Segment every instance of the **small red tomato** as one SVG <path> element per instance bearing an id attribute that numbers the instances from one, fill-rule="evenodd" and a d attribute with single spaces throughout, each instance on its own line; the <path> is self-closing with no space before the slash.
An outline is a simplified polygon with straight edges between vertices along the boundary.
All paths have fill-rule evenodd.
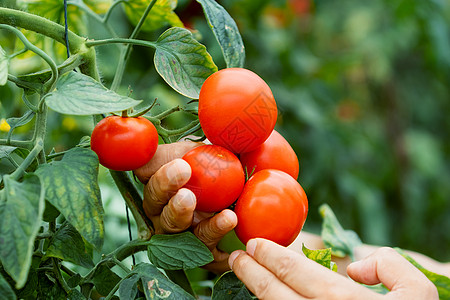
<path id="1" fill-rule="evenodd" d="M 196 210 L 206 212 L 218 212 L 230 206 L 239 196 L 243 188 L 245 181 L 245 177 L 242 166 L 238 158 L 230 151 L 220 146 L 214 145 L 205 145 L 193 149 L 184 155 L 183 159 L 188 162 L 192 170 L 192 174 L 189 180 L 184 187 L 189 189 L 195 194 L 197 201 Z"/>
<path id="2" fill-rule="evenodd" d="M 250 239 L 259 237 L 271 240 L 283 246 L 287 246 L 293 242 L 300 232 L 306 219 L 308 210 L 308 204 L 307 197 L 303 189 L 298 182 L 286 173 L 278 170 L 266 169 L 256 173 L 249 179 L 245 185 L 241 195 L 237 201 L 235 211 L 238 219 L 238 223 L 235 229 L 236 234 L 242 243 L 246 244 Z"/>
<path id="3" fill-rule="evenodd" d="M 245 170 L 246 167 L 248 173 L 255 173 L 264 169 L 275 169 L 283 171 L 291 175 L 294 179 L 298 179 L 299 167 L 299 161 L 294 151 L 288 142 L 277 131 L 273 130 L 273 131 L 267 140 L 260 146 L 253 151 L 240 154 L 240 160 Z"/>
<path id="4" fill-rule="evenodd" d="M 274 128 L 277 118 L 277 107 L 272 93 L 269 87 L 262 78 L 253 72 L 242 68 L 227 68 L 214 73 L 206 79 L 202 86 L 199 96 L 198 113 L 200 124 L 206 136 L 213 144 L 222 146 L 235 153 L 240 153 L 253 150 L 264 142 L 268 137 Z"/>
<path id="5" fill-rule="evenodd" d="M 150 121 L 143 117 L 131 117 L 109 116 L 100 121 L 95 127 L 91 136 L 91 149 L 98 155 L 100 164 L 110 169 L 120 171 L 127 171 L 136 169 L 146 164 L 153 156 L 156 151 L 158 144 L 158 134 L 154 126 Z"/>

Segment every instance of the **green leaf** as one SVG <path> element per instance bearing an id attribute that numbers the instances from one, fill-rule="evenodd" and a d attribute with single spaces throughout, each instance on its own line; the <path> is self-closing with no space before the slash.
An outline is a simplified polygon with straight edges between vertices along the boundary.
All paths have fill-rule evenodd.
<path id="1" fill-rule="evenodd" d="M 199 95 L 200 89 L 204 81 L 213 73 L 217 71 L 217 67 L 214 63 L 211 56 L 203 45 L 193 38 L 192 34 L 189 30 L 175 27 L 167 30 L 161 34 L 156 43 L 156 50 L 154 58 L 155 68 L 162 78 L 175 90 L 181 94 L 193 99 L 197 99 Z"/>
<path id="2" fill-rule="evenodd" d="M 214 285 L 211 298 L 213 300 L 238 300 L 253 299 L 250 293 L 246 287 L 236 276 L 232 271 L 230 271 L 223 274 Z"/>
<path id="3" fill-rule="evenodd" d="M 212 253 L 209 250 L 195 235 L 190 232 L 185 232 L 177 234 L 165 235 L 153 235 L 148 246 L 148 255 L 151 262 L 156 266 L 167 270 L 192 269 L 204 265 L 214 260 Z"/>
<path id="4" fill-rule="evenodd" d="M 214 0 L 197 0 L 202 6 L 210 27 L 212 30 L 222 50 L 223 55 L 228 68 L 239 67 L 243 67 L 245 59 L 245 48 L 238 28 L 235 22 L 225 9 Z"/>
<path id="5" fill-rule="evenodd" d="M 11 132 L 16 128 L 24 125 L 31 121 L 33 118 L 35 113 L 33 111 L 29 110 L 21 117 L 15 118 L 16 117 L 10 118 L 6 119 L 7 123 L 11 126 L 10 131 Z"/>
<path id="6" fill-rule="evenodd" d="M 14 291 L 8 283 L 0 273 L 0 298 L 3 300 L 13 300 L 17 299 L 16 295 L 15 295 Z"/>
<path id="7" fill-rule="evenodd" d="M 306 257 L 320 264 L 325 267 L 334 271 L 337 271 L 337 267 L 336 265 L 332 263 L 331 258 L 331 248 L 313 250 L 307 249 L 303 243 L 302 248 L 302 250 Z"/>
<path id="8" fill-rule="evenodd" d="M 25 285 L 31 264 L 32 254 L 34 250 L 34 240 L 39 230 L 44 209 L 44 189 L 39 177 L 34 174 L 29 174 L 24 177 L 22 182 L 18 182 L 6 176 L 3 177 L 5 186 L 4 189 L 6 200 L 1 211 L 0 222 L 0 235 L 1 239 L 0 258 L 4 268 L 8 273 L 16 282 L 16 288 L 19 289 Z"/>
<path id="9" fill-rule="evenodd" d="M 54 161 L 48 164 L 41 165 L 36 172 L 41 176 L 45 187 L 46 195 L 46 199 L 64 215 L 68 222 L 72 224 L 84 238 L 98 249 L 102 248 L 104 232 L 103 221 L 103 211 L 98 183 L 98 157 L 91 149 L 73 148 L 66 153 L 61 161 Z"/>
<path id="10" fill-rule="evenodd" d="M 106 88 L 101 84 L 90 77 L 76 72 L 70 72 L 61 76 L 56 83 L 56 89 L 45 97 L 45 101 L 50 108 L 62 114 L 75 115 L 86 115 L 107 113 L 115 111 L 120 111 L 128 109 L 140 104 L 143 100 L 137 100 L 124 96 L 119 95 L 112 91 Z"/>
<path id="11" fill-rule="evenodd" d="M 122 280 L 120 284 L 118 292 L 119 292 L 119 298 L 122 299 L 135 299 L 136 296 L 138 292 L 137 282 L 139 281 L 140 277 L 138 274 L 135 274 L 131 276 Z"/>
<path id="12" fill-rule="evenodd" d="M 132 273 L 139 274 L 142 284 L 146 298 L 147 299 L 151 299 L 162 298 L 170 300 L 175 300 L 188 299 L 190 300 L 195 298 L 165 276 L 154 266 L 146 263 L 141 263 L 136 266 Z"/>
<path id="13" fill-rule="evenodd" d="M 121 278 L 108 267 L 104 265 L 100 265 L 95 269 L 93 277 L 92 282 L 99 293 L 103 295 L 108 295 L 111 290 L 120 282 Z"/>
<path id="14" fill-rule="evenodd" d="M 7 83 L 9 66 L 9 59 L 2 47 L 0 45 L 0 86 L 4 86 Z"/>
<path id="15" fill-rule="evenodd" d="M 331 248 L 332 255 L 339 257 L 344 257 L 348 254 L 354 261 L 354 251 L 353 249 L 357 246 L 361 245 L 361 241 L 355 232 L 350 230 L 344 230 L 331 209 L 327 204 L 324 204 L 319 207 L 319 212 L 323 218 L 322 231 L 321 236 L 324 242 L 326 248 Z"/>
<path id="16" fill-rule="evenodd" d="M 167 25 L 170 25 L 176 27 L 183 27 L 183 23 L 179 18 L 174 11 L 177 5 L 177 0 L 158 0 L 153 6 L 149 15 L 144 22 L 141 30 L 146 31 L 153 31 Z M 131 23 L 135 26 L 137 25 L 143 14 L 150 2 L 151 1 L 145 0 L 129 0 L 124 3 L 125 12 Z"/>
<path id="17" fill-rule="evenodd" d="M 70 290 L 67 296 L 67 299 L 70 300 L 86 300 L 86 298 L 81 292 L 76 289 L 71 289 L 73 290 Z"/>
<path id="18" fill-rule="evenodd" d="M 394 249 L 398 252 L 417 268 L 436 286 L 439 294 L 439 299 L 442 300 L 446 299 L 446 300 L 450 299 L 450 278 L 439 274 L 437 274 L 426 269 L 417 262 L 403 250 L 399 248 Z"/>
<path id="19" fill-rule="evenodd" d="M 51 239 L 46 253 L 46 257 L 54 257 L 88 268 L 90 268 L 94 266 L 92 259 L 87 252 L 84 242 L 81 236 L 71 224 L 66 223 L 62 225 Z"/>

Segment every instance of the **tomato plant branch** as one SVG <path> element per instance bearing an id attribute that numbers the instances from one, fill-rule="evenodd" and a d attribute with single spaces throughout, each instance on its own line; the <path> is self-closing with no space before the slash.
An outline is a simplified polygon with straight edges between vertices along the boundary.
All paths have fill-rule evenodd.
<path id="1" fill-rule="evenodd" d="M 135 186 L 132 182 L 129 176 L 126 172 L 110 170 L 110 173 L 127 205 L 131 211 L 135 220 L 137 225 L 138 235 L 140 239 L 147 240 L 154 234 L 154 228 L 152 223 L 146 216 L 143 209 L 142 203 L 142 199 L 138 191 Z"/>
<path id="2" fill-rule="evenodd" d="M 107 45 L 114 44 L 126 44 L 142 46 L 154 48 L 156 48 L 156 43 L 148 41 L 135 39 L 123 38 L 109 38 L 111 39 L 93 40 L 89 40 L 85 43 L 87 47 L 91 47 Z"/>
<path id="3" fill-rule="evenodd" d="M 45 89 L 44 93 L 52 90 L 56 81 L 58 77 L 58 71 L 56 63 L 43 51 L 30 42 L 28 40 L 21 31 L 9 25 L 0 24 L 0 28 L 6 29 L 14 33 L 21 41 L 24 44 L 25 48 L 33 52 L 39 56 L 50 66 L 51 70 L 51 75 L 50 79 L 44 84 Z"/>
<path id="4" fill-rule="evenodd" d="M 65 45 L 65 28 L 61 25 L 42 17 L 22 11 L 18 10 L 0 7 L 0 23 L 22 28 L 28 30 L 34 31 L 52 39 L 64 45 Z M 84 58 L 84 63 L 80 67 L 81 73 L 88 75 L 97 80 L 100 80 L 96 64 L 96 57 L 94 49 L 90 49 L 86 48 L 85 43 L 86 39 L 76 34 L 69 30 L 67 37 L 69 41 L 69 49 L 71 53 L 82 53 Z"/>
<path id="5" fill-rule="evenodd" d="M 13 140 L 1 139 L 0 140 L 0 145 L 11 146 L 26 149 L 32 149 L 34 144 L 32 141 Z"/>
<path id="6" fill-rule="evenodd" d="M 129 43 L 124 51 L 123 49 L 121 54 L 113 81 L 111 86 L 111 90 L 116 91 L 118 88 L 122 80 L 126 65 L 130 56 L 132 47 Z M 152 8 L 156 2 L 156 0 L 152 0 L 147 7 L 135 28 L 134 29 L 129 38 L 132 39 L 136 38 L 146 19 Z"/>
<path id="7" fill-rule="evenodd" d="M 53 272 L 57 280 L 60 284 L 66 293 L 66 294 L 70 292 L 71 289 L 70 288 L 67 284 L 62 276 L 59 266 L 59 262 L 56 258 L 52 258 L 51 260 L 53 265 Z"/>
<path id="8" fill-rule="evenodd" d="M 15 171 L 9 175 L 12 179 L 17 180 L 23 176 L 26 172 L 26 169 L 31 165 L 34 160 L 39 154 L 43 149 L 44 144 L 42 139 L 38 139 L 37 141 L 36 139 L 35 145 L 29 154 Z"/>

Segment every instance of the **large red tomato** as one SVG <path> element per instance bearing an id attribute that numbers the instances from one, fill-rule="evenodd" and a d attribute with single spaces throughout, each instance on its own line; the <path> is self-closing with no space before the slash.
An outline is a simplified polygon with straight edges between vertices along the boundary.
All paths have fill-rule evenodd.
<path id="1" fill-rule="evenodd" d="M 244 168 L 246 168 L 248 173 L 251 173 L 253 169 L 253 174 L 264 169 L 275 169 L 283 171 L 291 175 L 294 179 L 298 179 L 299 167 L 299 162 L 296 154 L 288 142 L 276 131 L 274 129 L 269 137 L 261 146 L 250 152 L 243 153 L 240 155 L 240 159 Z"/>
<path id="2" fill-rule="evenodd" d="M 277 117 L 277 107 L 272 93 L 268 85 L 255 73 L 246 69 L 238 68 L 227 68 L 214 73 L 206 79 L 200 91 L 199 98 L 198 116 L 203 130 L 207 138 L 214 144 L 222 146 L 235 153 L 240 153 L 253 150 L 264 142 L 268 137 L 272 131 L 275 125 Z"/>
<path id="3" fill-rule="evenodd" d="M 204 145 L 191 150 L 183 156 L 183 159 L 188 162 L 192 170 L 192 174 L 189 180 L 184 187 L 189 189 L 195 194 L 197 201 L 196 210 L 206 212 L 218 212 L 230 206 L 239 196 L 243 188 L 245 181 L 245 175 L 241 164 L 238 158 L 230 151 L 220 146 L 214 145 Z"/>
<path id="4" fill-rule="evenodd" d="M 156 151 L 158 144 L 158 134 L 154 126 L 150 121 L 143 117 L 139 117 L 135 118 L 131 117 L 109 116 L 100 121 L 95 127 L 91 136 L 91 148 L 99 157 L 100 164 L 110 169 L 120 171 L 127 171 L 136 169 L 146 164 L 153 156 Z"/>
<path id="5" fill-rule="evenodd" d="M 268 169 L 264 169 L 254 174 L 245 185 L 243 191 L 236 204 L 235 211 L 238 218 L 238 223 L 235 229 L 236 235 L 245 245 L 250 239 L 259 237 L 268 239 L 286 247 L 293 242 L 300 232 L 306 219 L 308 210 L 308 204 L 307 197 L 303 189 L 298 182 L 286 173 L 278 170 Z"/>

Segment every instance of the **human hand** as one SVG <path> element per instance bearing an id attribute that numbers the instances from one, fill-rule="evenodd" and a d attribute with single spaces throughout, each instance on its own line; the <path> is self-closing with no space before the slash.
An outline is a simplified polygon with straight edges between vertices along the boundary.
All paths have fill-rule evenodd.
<path id="1" fill-rule="evenodd" d="M 133 172 L 141 182 L 145 184 L 143 206 L 146 215 L 153 223 L 156 234 L 165 234 L 176 233 L 191 229 L 196 236 L 209 248 L 214 257 L 214 261 L 206 266 L 208 270 L 219 273 L 223 272 L 229 269 L 227 261 L 229 255 L 217 249 L 217 245 L 224 235 L 233 229 L 237 223 L 237 218 L 233 211 L 226 209 L 216 215 L 195 211 L 196 199 L 193 192 L 183 187 L 188 181 L 191 175 L 191 169 L 188 163 L 181 158 L 186 152 L 203 144 L 185 141 L 169 144 L 159 145 L 155 155 L 149 163 Z"/>
<path id="2" fill-rule="evenodd" d="M 439 298 L 436 287 L 417 269 L 392 248 L 381 248 L 361 261 L 350 264 L 347 269 L 348 275 L 357 282 L 368 284 L 382 283 L 391 291 L 385 295 L 378 294 L 365 287 L 318 264 L 303 255 L 264 239 L 254 239 L 247 242 L 247 252 L 238 250 L 232 253 L 229 258 L 229 265 L 235 273 L 259 299 L 392 299 L 399 300 L 414 299 L 435 300 Z"/>

